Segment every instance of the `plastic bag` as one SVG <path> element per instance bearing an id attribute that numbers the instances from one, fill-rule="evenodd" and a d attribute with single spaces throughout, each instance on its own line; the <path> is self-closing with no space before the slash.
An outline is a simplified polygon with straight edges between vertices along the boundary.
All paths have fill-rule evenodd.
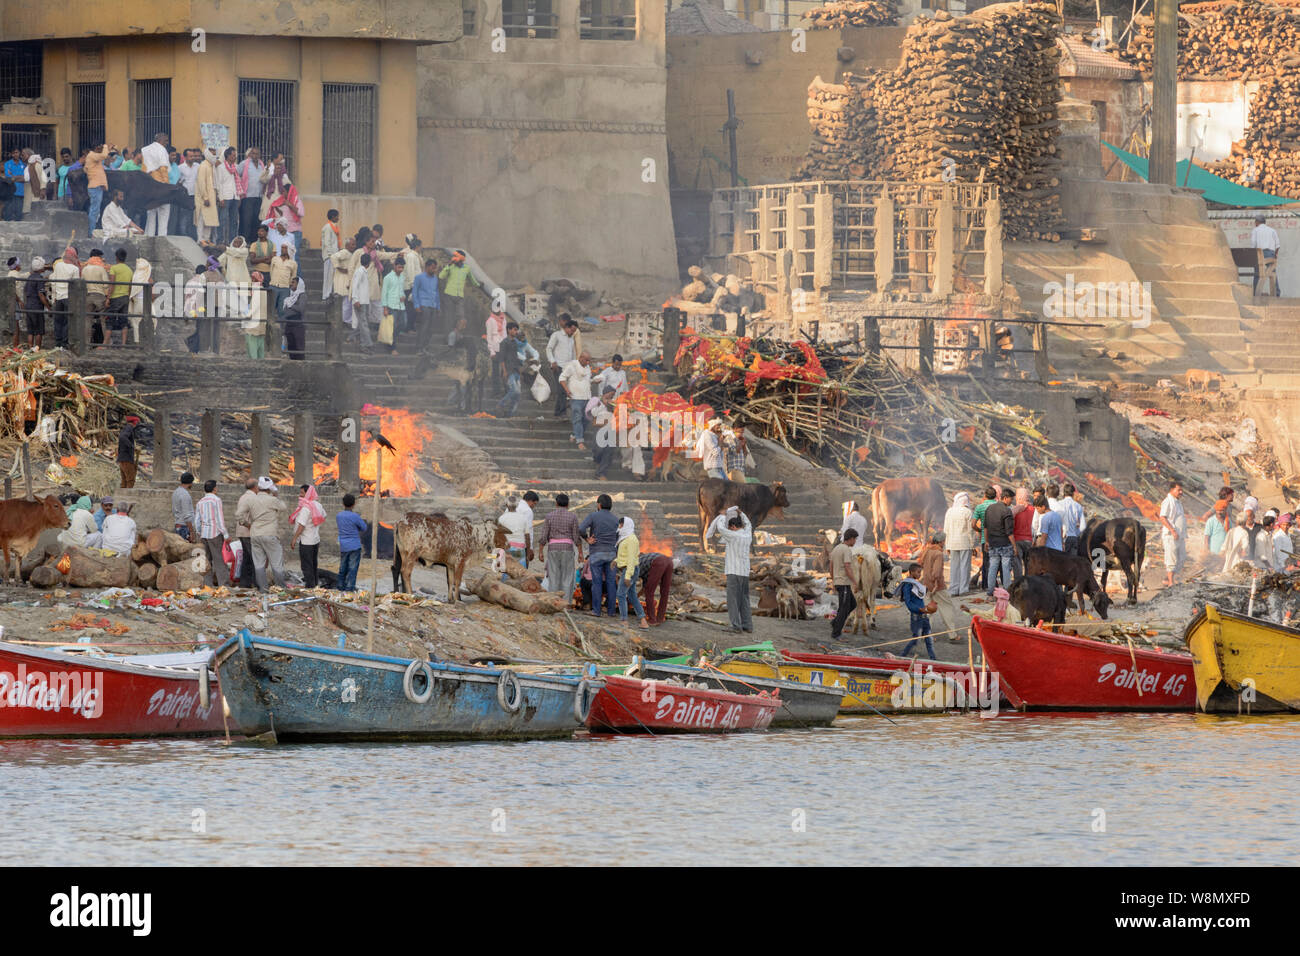
<path id="1" fill-rule="evenodd" d="M 534 378 L 531 388 L 531 393 L 535 400 L 540 404 L 544 404 L 551 398 L 551 389 L 548 382 L 541 374 L 537 374 Z"/>
<path id="2" fill-rule="evenodd" d="M 377 336 L 377 341 L 381 344 L 388 345 L 392 345 L 394 341 L 394 318 L 391 314 L 385 314 L 379 324 Z"/>

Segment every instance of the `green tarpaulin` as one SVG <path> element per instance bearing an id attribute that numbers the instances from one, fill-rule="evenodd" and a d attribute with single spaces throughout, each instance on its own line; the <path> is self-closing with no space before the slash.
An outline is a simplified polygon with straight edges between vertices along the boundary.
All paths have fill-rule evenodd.
<path id="1" fill-rule="evenodd" d="M 1254 207 L 1292 205 L 1300 201 L 1276 196 L 1238 184 L 1215 175 L 1200 166 L 1192 165 L 1188 159 L 1177 163 L 1177 185 L 1202 191 L 1206 201 L 1234 207 Z M 1114 153 L 1128 166 L 1144 179 L 1148 179 L 1148 160 L 1103 141 L 1104 145 Z M 1189 178 L 1188 170 L 1189 164 L 1191 169 Z"/>

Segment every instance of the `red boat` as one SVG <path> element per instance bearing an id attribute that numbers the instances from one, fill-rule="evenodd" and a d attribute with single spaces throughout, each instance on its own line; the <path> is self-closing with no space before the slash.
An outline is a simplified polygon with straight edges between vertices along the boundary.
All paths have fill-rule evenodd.
<path id="1" fill-rule="evenodd" d="M 106 657 L 0 642 L 0 738 L 29 737 L 106 737 L 205 736 L 223 733 L 222 700 L 214 674 L 207 665 L 208 654 L 172 654 Z"/>
<path id="2" fill-rule="evenodd" d="M 763 693 L 744 695 L 708 688 L 691 688 L 665 681 L 606 675 L 605 686 L 595 698 L 586 722 L 589 729 L 595 731 L 670 733 L 721 733 L 767 729 L 780 702 L 779 695 Z"/>
<path id="3" fill-rule="evenodd" d="M 1001 691 L 1017 710 L 1159 711 L 1195 709 L 1196 699 L 1191 655 L 1128 648 L 1130 647 L 976 618 L 972 622 L 989 668 L 998 673 Z"/>

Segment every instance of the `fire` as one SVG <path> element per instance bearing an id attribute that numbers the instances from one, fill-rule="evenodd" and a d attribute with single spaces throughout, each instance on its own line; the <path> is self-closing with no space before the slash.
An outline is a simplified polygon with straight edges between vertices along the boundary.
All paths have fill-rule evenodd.
<path id="1" fill-rule="evenodd" d="M 425 461 L 421 454 L 426 443 L 432 440 L 434 433 L 424 422 L 424 415 L 404 409 L 394 409 L 368 404 L 362 408 L 362 417 L 373 420 L 362 425 L 360 433 L 362 439 L 360 473 L 363 494 L 373 494 L 376 477 L 376 449 L 380 447 L 369 435 L 371 424 L 397 449 L 395 455 L 381 448 L 383 456 L 382 494 L 401 497 L 427 493 L 429 488 L 419 474 L 420 467 L 433 468 L 432 462 Z M 314 464 L 313 479 L 317 485 L 339 481 L 339 460 L 337 454 L 331 462 Z"/>
<path id="2" fill-rule="evenodd" d="M 643 510 L 636 519 L 637 534 L 640 545 L 640 553 L 657 552 L 669 557 L 673 557 L 673 543 L 671 538 L 661 538 L 656 536 L 654 530 L 654 520 Z"/>

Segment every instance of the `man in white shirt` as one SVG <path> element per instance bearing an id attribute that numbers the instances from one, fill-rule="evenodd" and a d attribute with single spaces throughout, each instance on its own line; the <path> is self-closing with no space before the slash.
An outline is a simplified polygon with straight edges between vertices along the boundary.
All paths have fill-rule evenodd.
<path id="1" fill-rule="evenodd" d="M 368 321 L 369 306 L 371 299 L 371 294 L 369 274 L 370 258 L 369 253 L 363 253 L 352 276 L 349 300 L 352 332 L 349 336 L 349 341 L 359 341 L 364 348 L 370 348 L 373 344 Z"/>
<path id="2" fill-rule="evenodd" d="M 282 218 L 278 217 L 266 220 L 263 224 L 268 227 L 268 239 L 274 250 L 274 258 L 280 258 L 281 249 L 287 246 L 292 254 L 296 252 L 296 243 L 294 234 L 288 231 L 287 227 Z"/>
<path id="3" fill-rule="evenodd" d="M 160 133 L 155 136 L 155 141 L 142 148 L 141 153 L 142 168 L 145 173 L 164 184 L 168 182 L 167 174 L 170 168 L 169 153 L 166 143 L 167 138 L 166 134 Z M 170 203 L 147 210 L 145 234 L 149 236 L 160 236 L 167 235 L 170 215 Z"/>
<path id="4" fill-rule="evenodd" d="M 747 516 L 737 506 L 732 506 L 714 519 L 706 534 L 706 541 L 716 535 L 721 536 L 725 544 L 724 568 L 726 577 L 726 601 L 732 631 L 753 632 L 749 596 L 750 574 L 750 549 L 752 541 L 752 526 Z"/>
<path id="5" fill-rule="evenodd" d="M 1261 281 L 1265 290 L 1271 287 L 1273 296 L 1280 297 L 1277 275 L 1277 257 L 1281 239 L 1275 229 L 1267 225 L 1265 217 L 1259 215 L 1256 219 L 1256 225 L 1251 234 L 1252 247 L 1256 250 L 1257 261 L 1255 271 L 1254 295 L 1260 295 Z"/>
<path id="6" fill-rule="evenodd" d="M 584 351 L 577 358 L 567 363 L 559 375 L 559 384 L 568 399 L 572 429 L 571 441 L 576 442 L 580 450 L 585 450 L 585 408 L 592 395 L 592 374 L 590 366 L 590 355 Z"/>
<path id="7" fill-rule="evenodd" d="M 558 380 L 559 373 L 575 359 L 580 349 L 581 340 L 576 322 L 566 314 L 561 317 L 561 328 L 551 334 L 545 350 L 546 358 L 552 373 L 552 383 L 556 397 L 554 412 L 555 417 L 563 417 L 567 410 L 567 400 Z"/>
<path id="8" fill-rule="evenodd" d="M 848 514 L 843 521 L 841 529 L 841 539 L 843 540 L 845 532 L 852 529 L 858 533 L 857 541 L 858 545 L 865 543 L 868 525 L 866 519 L 861 513 L 857 502 L 853 500 Z"/>
<path id="9" fill-rule="evenodd" d="M 627 372 L 622 367 L 623 357 L 617 353 L 612 356 L 611 364 L 602 370 L 594 379 L 600 383 L 602 390 L 606 387 L 614 389 L 616 399 L 628 390 Z"/>
<path id="10" fill-rule="evenodd" d="M 239 230 L 249 244 L 256 240 L 262 197 L 261 177 L 266 167 L 262 161 L 259 148 L 255 146 L 246 150 L 244 159 L 237 168 L 241 182 L 246 183 L 246 193 L 239 206 Z"/>
<path id="11" fill-rule="evenodd" d="M 722 453 L 720 435 L 723 423 L 721 419 L 715 418 L 710 421 L 697 440 L 695 452 L 701 461 L 707 477 L 725 479 L 725 473 L 723 468 Z"/>
<path id="12" fill-rule="evenodd" d="M 1172 587 L 1175 575 L 1181 570 L 1186 558 L 1186 517 L 1180 500 L 1183 489 L 1178 481 L 1170 481 L 1169 492 L 1161 505 L 1159 516 L 1162 529 L 1162 544 L 1164 552 L 1164 562 L 1166 571 L 1165 586 Z"/>
<path id="13" fill-rule="evenodd" d="M 1283 572 L 1294 557 L 1294 546 L 1288 531 L 1291 516 L 1287 514 L 1276 517 L 1273 537 L 1271 554 L 1273 571 Z"/>
<path id="14" fill-rule="evenodd" d="M 67 348 L 69 344 L 68 329 L 69 280 L 80 278 L 80 268 L 75 249 L 68 246 L 62 258 L 54 264 L 49 285 L 53 301 L 53 329 L 56 348 Z"/>
<path id="15" fill-rule="evenodd" d="M 506 547 L 507 553 L 517 558 L 526 569 L 532 550 L 532 522 L 529 516 L 519 510 L 520 501 L 517 495 L 510 494 L 506 502 L 506 510 L 498 517 L 498 523 L 507 530 Z M 502 580 L 507 580 L 509 576 L 503 573 Z"/>
<path id="16" fill-rule="evenodd" d="M 107 238 L 122 238 L 134 235 L 143 235 L 144 231 L 132 221 L 122 208 L 120 204 L 124 197 L 122 192 L 119 190 L 114 193 L 113 199 L 104 210 L 101 218 L 103 235 Z"/>
<path id="17" fill-rule="evenodd" d="M 102 532 L 102 547 L 119 555 L 126 554 L 135 546 L 137 539 L 137 524 L 128 514 L 129 504 L 121 501 L 116 504 L 116 513 L 105 517 Z"/>

